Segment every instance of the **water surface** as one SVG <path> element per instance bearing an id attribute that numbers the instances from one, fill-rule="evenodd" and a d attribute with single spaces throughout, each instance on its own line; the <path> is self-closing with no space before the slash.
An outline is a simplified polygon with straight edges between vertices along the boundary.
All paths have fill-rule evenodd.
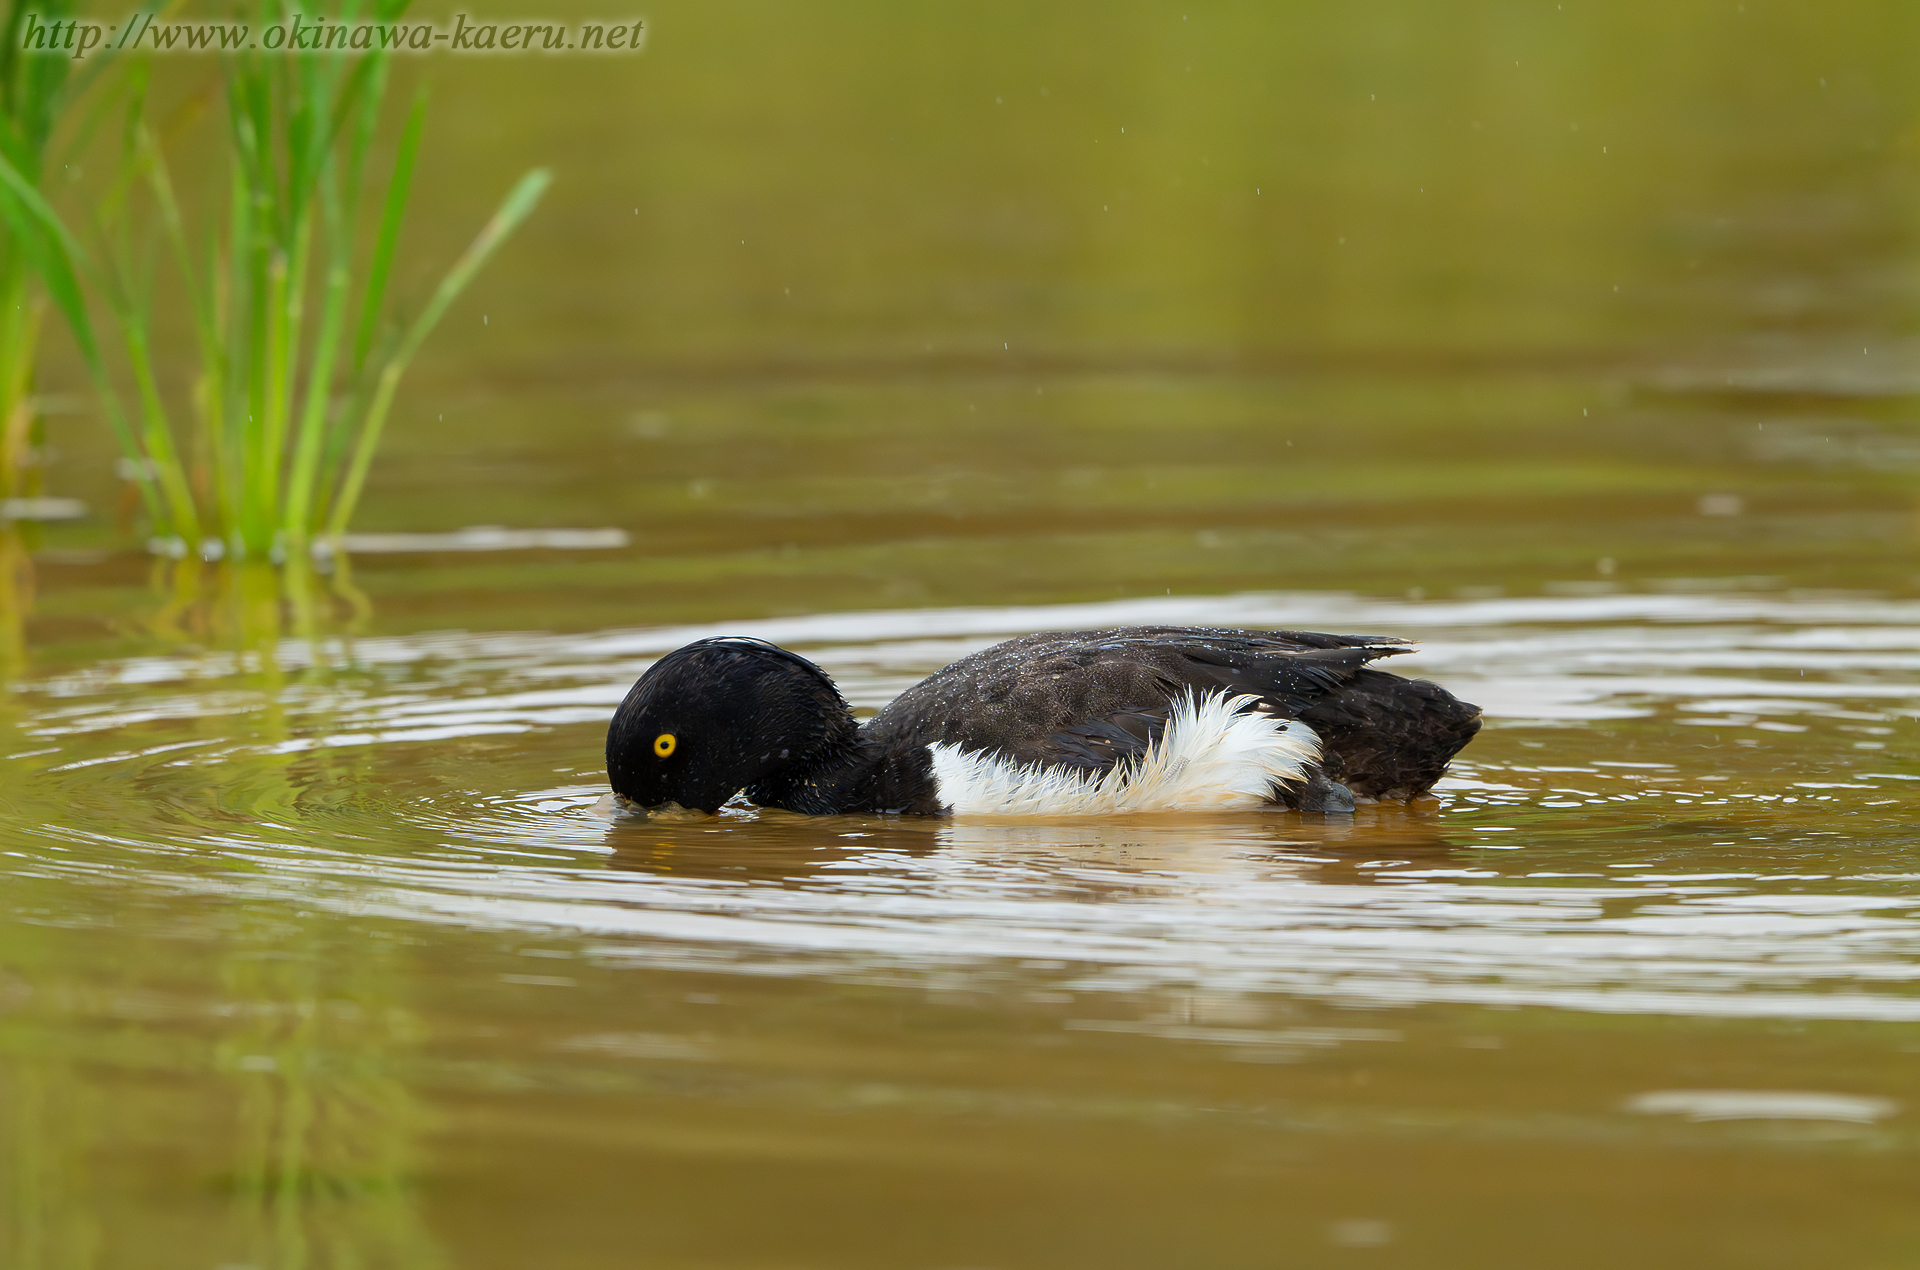
<path id="1" fill-rule="evenodd" d="M 1871 1186 L 1911 1177 L 1920 972 L 1913 763 L 1897 753 L 1920 711 L 1914 601 L 1725 591 L 1420 602 L 1305 592 L 1011 609 L 901 610 L 727 624 L 808 650 L 868 709 L 933 667 L 1009 632 L 1133 620 L 1406 630 L 1424 641 L 1411 666 L 1487 703 L 1492 721 L 1432 801 L 1329 818 L 1282 813 L 1049 824 L 802 817 L 748 810 L 666 824 L 608 816 L 595 752 L 606 714 L 649 657 L 719 627 L 395 636 L 108 660 L 18 685 L 8 754 L 8 1037 L 12 1170 L 46 1229 L 125 1261 L 162 1220 L 190 1247 L 277 1265 L 311 1241 L 329 1256 L 598 1265 L 615 1246 L 670 1264 L 813 1256 L 824 1264 L 1042 1264 L 1091 1255 L 1142 1266 L 1194 1257 L 1231 1265 L 1274 1239 L 1329 1257 L 1361 1245 L 1427 1265 L 1492 1249 L 1583 1264 L 1648 1252 L 1676 1228 L 1785 1266 L 1842 1210 L 1862 1258 L 1913 1246 L 1909 1206 L 1878 1207 Z"/>
<path id="2" fill-rule="evenodd" d="M 1337 7 L 661 5 L 636 63 L 432 62 L 437 95 L 407 284 L 419 290 L 521 167 L 552 163 L 554 199 L 452 314 L 404 394 L 359 527 L 382 538 L 301 606 L 259 576 L 159 566 L 131 547 L 103 437 L 60 415 L 48 487 L 96 514 L 0 546 L 0 1262 L 21 1268 L 1406 1266 L 1897 1267 L 1920 1262 L 1920 579 L 1916 559 L 1912 12 L 1894 4 L 1484 4 Z M 754 813 L 650 823 L 602 813 L 604 720 L 650 659 L 702 634 L 754 633 L 806 651 L 867 711 L 949 659 L 1018 633 L 1139 621 L 1306 627 L 1417 638 L 1397 665 L 1486 706 L 1489 723 L 1430 801 L 1332 818 L 1280 813 L 1029 825 Z"/>

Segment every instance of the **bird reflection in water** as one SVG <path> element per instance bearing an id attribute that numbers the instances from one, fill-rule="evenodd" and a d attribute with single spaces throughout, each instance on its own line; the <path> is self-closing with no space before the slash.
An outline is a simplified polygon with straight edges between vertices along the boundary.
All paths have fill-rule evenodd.
<path id="1" fill-rule="evenodd" d="M 817 817 L 761 808 L 731 808 L 720 815 L 657 813 L 625 815 L 606 807 L 612 869 L 683 878 L 782 883 L 820 880 L 875 854 L 1028 865 L 1049 871 L 1095 869 L 1146 874 L 1275 875 L 1343 884 L 1376 882 L 1383 864 L 1442 861 L 1455 849 L 1440 829 L 1437 800 L 1363 807 L 1357 815 L 1329 816 L 1283 812 L 1249 812 L 1209 815 L 1168 814 L 1061 820 L 973 817 L 936 819 L 874 816 Z"/>

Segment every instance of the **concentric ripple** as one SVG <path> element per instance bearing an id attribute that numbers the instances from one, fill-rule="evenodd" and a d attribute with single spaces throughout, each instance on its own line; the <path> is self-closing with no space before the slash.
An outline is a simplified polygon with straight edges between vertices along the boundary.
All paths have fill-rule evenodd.
<path id="1" fill-rule="evenodd" d="M 1920 703 L 1920 603 L 1861 597 L 1724 592 L 1597 595 L 1416 604 L 1331 595 L 1255 595 L 1036 608 L 871 613 L 577 635 L 495 634 L 282 645 L 269 657 L 210 654 L 133 659 L 19 685 L 6 762 L 23 803 L 1 834 L 15 870 L 81 881 L 108 851 L 128 875 L 170 893 L 247 894 L 409 922 L 570 933 L 602 962 L 888 981 L 929 976 L 985 983 L 1015 964 L 1069 992 L 1280 992 L 1377 1007 L 1444 1001 L 1612 1012 L 1906 1021 L 1920 1019 L 1920 855 L 1910 823 L 1920 783 L 1911 739 Z M 1332 820 L 1286 814 L 1045 824 L 798 817 L 739 809 L 716 818 L 662 823 L 611 816 L 600 806 L 599 729 L 634 677 L 658 654 L 705 634 L 750 633 L 806 650 L 867 710 L 952 658 L 1024 631 L 1153 622 L 1310 628 L 1414 634 L 1422 650 L 1397 668 L 1437 679 L 1487 708 L 1490 724 L 1433 802 Z"/>

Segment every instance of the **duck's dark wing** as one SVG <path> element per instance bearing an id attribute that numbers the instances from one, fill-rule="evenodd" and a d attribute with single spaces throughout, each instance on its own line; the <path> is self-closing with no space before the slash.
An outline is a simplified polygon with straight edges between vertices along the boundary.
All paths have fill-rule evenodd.
<path id="1" fill-rule="evenodd" d="M 1478 710 L 1425 683 L 1410 697 L 1397 686 L 1417 683 L 1364 668 L 1372 660 L 1410 650 L 1404 641 L 1382 637 L 1158 627 L 1038 634 L 1000 644 L 958 661 L 902 694 L 863 729 L 863 737 L 890 747 L 944 742 L 1025 762 L 1099 770 L 1146 751 L 1165 728 L 1174 700 L 1190 692 L 1253 696 L 1259 709 L 1332 729 L 1338 740 L 1321 733 L 1329 751 L 1340 748 L 1342 778 L 1361 796 L 1411 796 L 1398 790 L 1432 772 L 1411 794 L 1424 790 L 1477 727 Z M 1388 727 L 1376 737 L 1365 719 L 1381 711 Z M 1451 732 L 1428 719 L 1436 710 L 1456 722 Z M 1396 753 L 1402 743 L 1423 751 L 1421 758 Z M 1362 691 L 1341 707 L 1357 684 Z M 1456 738 L 1462 720 L 1472 724 Z"/>

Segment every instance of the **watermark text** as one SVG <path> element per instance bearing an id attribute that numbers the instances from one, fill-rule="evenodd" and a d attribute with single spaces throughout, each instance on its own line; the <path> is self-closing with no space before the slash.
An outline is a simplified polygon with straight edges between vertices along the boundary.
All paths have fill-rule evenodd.
<path id="1" fill-rule="evenodd" d="M 642 18 L 565 24 L 536 20 L 475 20 L 463 13 L 454 15 L 451 22 L 349 22 L 297 15 L 285 22 L 256 26 L 241 22 L 157 20 L 152 14 L 137 13 L 115 24 L 87 18 L 50 19 L 27 13 L 21 26 L 21 50 L 31 54 L 68 56 L 76 61 L 98 53 L 230 54 L 243 52 L 361 54 L 369 52 L 550 55 L 629 53 L 641 49 L 647 32 Z"/>

